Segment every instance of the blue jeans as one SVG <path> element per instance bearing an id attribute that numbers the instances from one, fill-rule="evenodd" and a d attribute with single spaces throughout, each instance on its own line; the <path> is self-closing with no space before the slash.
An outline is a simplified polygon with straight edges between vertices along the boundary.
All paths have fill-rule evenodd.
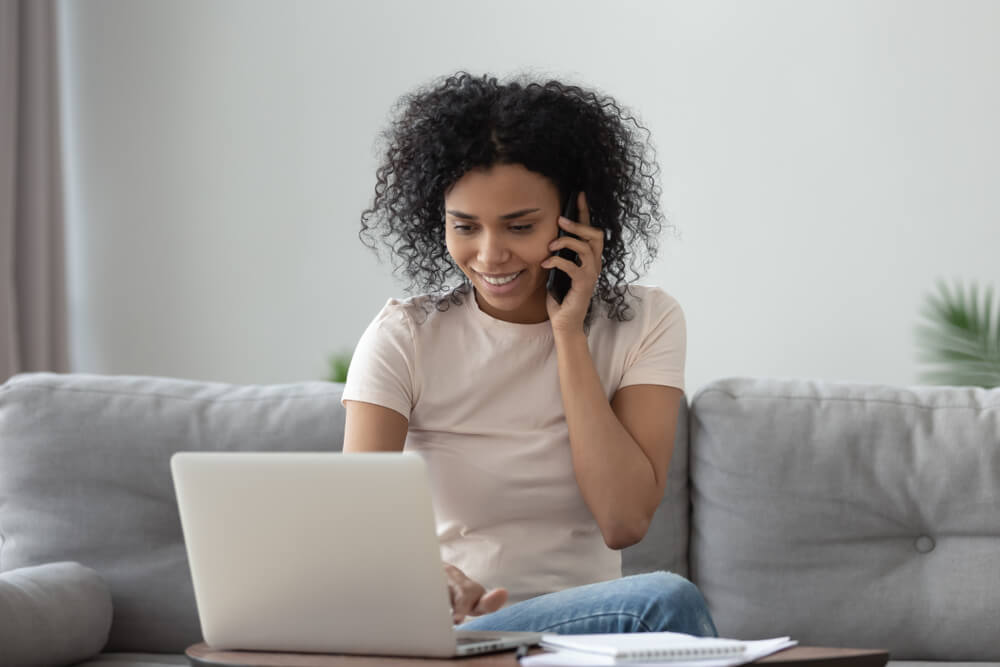
<path id="1" fill-rule="evenodd" d="M 456 627 L 462 630 L 486 630 L 550 632 L 564 634 L 619 633 L 661 631 L 680 632 L 700 636 L 717 636 L 717 631 L 700 591 L 686 579 L 676 574 L 660 571 L 577 587 L 528 599 L 466 622 Z"/>

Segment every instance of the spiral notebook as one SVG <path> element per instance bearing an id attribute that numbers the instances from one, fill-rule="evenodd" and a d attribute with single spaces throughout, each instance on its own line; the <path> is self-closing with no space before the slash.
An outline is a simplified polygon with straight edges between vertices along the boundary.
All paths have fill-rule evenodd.
<path id="1" fill-rule="evenodd" d="M 520 661 L 523 667 L 534 667 L 570 665 L 620 665 L 655 664 L 715 667 L 724 667 L 743 664 L 797 644 L 788 637 L 751 641 L 698 637 L 686 634 L 669 632 L 650 632 L 644 633 L 571 635 L 544 634 L 541 641 L 543 647 L 555 652 L 526 656 Z"/>
<path id="2" fill-rule="evenodd" d="M 696 637 L 688 634 L 669 632 L 648 632 L 644 633 L 567 635 L 544 634 L 540 644 L 546 648 L 591 653 L 606 656 L 618 661 L 644 661 L 673 659 L 684 660 L 704 658 L 721 658 L 737 656 L 747 651 L 745 644 L 738 640 Z"/>

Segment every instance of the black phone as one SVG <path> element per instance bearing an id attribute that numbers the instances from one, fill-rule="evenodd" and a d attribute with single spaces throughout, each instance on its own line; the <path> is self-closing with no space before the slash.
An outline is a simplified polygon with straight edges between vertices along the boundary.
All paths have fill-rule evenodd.
<path id="1" fill-rule="evenodd" d="M 547 288 L 558 303 L 562 303 L 571 286 L 571 277 L 560 269 L 554 268 L 550 270 L 547 282 Z M 564 207 L 563 216 L 574 221 L 578 221 L 579 214 L 578 199 L 578 192 L 571 192 Z M 579 263 L 577 252 L 562 247 L 556 254 L 575 263 Z M 567 235 L 575 238 L 580 238 L 566 231 L 560 227 L 558 234 L 559 238 Z"/>

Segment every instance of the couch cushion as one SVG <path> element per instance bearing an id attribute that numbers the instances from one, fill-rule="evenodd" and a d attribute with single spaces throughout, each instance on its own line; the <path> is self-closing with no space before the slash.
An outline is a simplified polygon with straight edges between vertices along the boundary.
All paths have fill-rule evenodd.
<path id="1" fill-rule="evenodd" d="M 112 617 L 112 603 L 107 585 L 94 570 L 73 562 L 61 562 L 21 568 L 0 573 L 0 665 L 27 667 L 68 664 L 99 654 L 107 639 Z"/>
<path id="2" fill-rule="evenodd" d="M 60 560 L 74 560 L 96 570 L 110 586 L 115 614 L 106 651 L 181 653 L 201 637 L 169 467 L 170 455 L 181 450 L 226 450 L 337 451 L 342 447 L 344 411 L 340 404 L 341 386 L 323 382 L 265 386 L 240 386 L 149 377 L 29 374 L 12 377 L 0 391 L 0 571 Z"/>
<path id="3" fill-rule="evenodd" d="M 789 634 L 803 644 L 887 648 L 895 660 L 1000 660 L 1000 643 L 995 640 L 1000 619 L 1000 390 L 947 387 L 895 387 L 788 380 L 726 379 L 707 385 L 693 398 L 690 418 L 692 497 L 691 565 L 693 578 L 703 591 L 722 635 L 749 638 Z"/>

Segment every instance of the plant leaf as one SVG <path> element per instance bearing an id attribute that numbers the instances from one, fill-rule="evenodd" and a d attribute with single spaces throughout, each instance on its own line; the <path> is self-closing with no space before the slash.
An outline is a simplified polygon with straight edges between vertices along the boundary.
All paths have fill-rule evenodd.
<path id="1" fill-rule="evenodd" d="M 915 338 L 919 349 L 918 360 L 933 365 L 933 368 L 921 374 L 921 381 L 942 384 L 988 387 L 1000 386 L 1000 304 L 994 304 L 994 286 L 987 285 L 981 298 L 978 284 L 972 283 L 968 290 L 959 282 L 951 292 L 943 278 L 937 281 L 938 294 L 928 293 L 920 312 L 925 322 L 916 327 Z"/>

